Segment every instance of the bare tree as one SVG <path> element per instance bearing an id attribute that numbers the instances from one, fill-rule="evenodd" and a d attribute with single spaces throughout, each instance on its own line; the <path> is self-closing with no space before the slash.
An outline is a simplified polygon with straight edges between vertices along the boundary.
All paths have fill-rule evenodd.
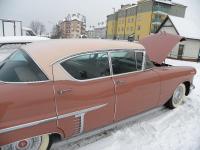
<path id="1" fill-rule="evenodd" d="M 53 26 L 51 38 L 56 39 L 57 39 L 61 38 L 62 34 L 60 28 L 60 26 L 58 24 Z"/>
<path id="2" fill-rule="evenodd" d="M 33 21 L 30 23 L 30 27 L 37 35 L 41 35 L 44 34 L 46 30 L 44 24 L 40 23 L 42 22 L 37 21 Z"/>

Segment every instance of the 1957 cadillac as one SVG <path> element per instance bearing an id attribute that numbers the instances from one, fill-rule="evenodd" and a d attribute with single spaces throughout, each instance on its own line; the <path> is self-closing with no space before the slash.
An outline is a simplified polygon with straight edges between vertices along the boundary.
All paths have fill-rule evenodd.
<path id="1" fill-rule="evenodd" d="M 196 71 L 193 67 L 175 67 L 167 65 L 163 63 L 168 54 L 177 43 L 184 39 L 181 37 L 165 33 L 159 33 L 148 37 L 137 43 L 121 41 L 101 40 L 52 40 L 34 43 L 27 45 L 16 51 L 0 64 L 0 145 L 2 150 L 10 149 L 13 150 L 27 150 L 46 149 L 50 147 L 51 142 L 51 137 L 58 136 L 65 139 L 81 135 L 117 123 L 137 114 L 165 104 L 170 108 L 175 108 L 181 104 L 185 95 L 187 96 L 193 86 L 192 81 Z"/>

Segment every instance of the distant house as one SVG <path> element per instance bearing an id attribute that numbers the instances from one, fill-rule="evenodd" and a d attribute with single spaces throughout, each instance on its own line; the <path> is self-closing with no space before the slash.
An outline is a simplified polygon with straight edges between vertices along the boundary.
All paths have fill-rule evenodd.
<path id="1" fill-rule="evenodd" d="M 99 21 L 98 26 L 94 27 L 96 26 L 90 26 L 90 28 L 88 28 L 86 32 L 87 32 L 87 37 L 90 38 L 94 38 L 105 39 L 106 37 L 106 24 L 104 22 L 100 22 Z"/>
<path id="2" fill-rule="evenodd" d="M 180 44 L 175 47 L 169 55 L 170 59 L 171 58 L 183 60 L 194 61 L 200 61 L 200 28 L 193 22 L 184 18 L 177 17 L 173 16 L 167 16 L 163 23 L 160 26 L 157 31 L 158 32 L 165 32 L 174 34 L 179 35 L 183 37 L 185 37 L 186 41 L 181 42 Z"/>

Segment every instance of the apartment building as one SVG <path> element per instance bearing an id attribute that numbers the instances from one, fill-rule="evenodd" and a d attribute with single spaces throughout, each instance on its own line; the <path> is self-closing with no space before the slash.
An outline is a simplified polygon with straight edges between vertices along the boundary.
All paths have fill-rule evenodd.
<path id="1" fill-rule="evenodd" d="M 86 17 L 78 13 L 76 14 L 68 14 L 68 16 L 59 23 L 61 33 L 61 37 L 64 38 L 79 38 L 86 34 Z"/>
<path id="2" fill-rule="evenodd" d="M 107 16 L 107 32 L 106 37 L 112 39 L 122 39 L 126 40 L 130 36 L 134 37 L 135 40 L 138 40 L 150 34 L 155 32 L 164 20 L 168 14 L 173 16 L 184 17 L 185 15 L 186 6 L 185 6 L 181 4 L 175 3 L 170 0 L 140 0 L 135 4 L 121 5 L 121 9 L 120 9 L 116 12 Z"/>
<path id="3" fill-rule="evenodd" d="M 97 26 L 90 26 L 90 28 L 88 28 L 86 32 L 87 32 L 87 37 L 90 38 L 96 38 L 105 39 L 106 37 L 106 23 L 104 22 L 99 22 Z"/>

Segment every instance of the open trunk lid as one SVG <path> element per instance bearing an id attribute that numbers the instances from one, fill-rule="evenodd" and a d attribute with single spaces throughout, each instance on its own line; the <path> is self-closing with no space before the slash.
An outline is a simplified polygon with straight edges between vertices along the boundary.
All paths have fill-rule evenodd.
<path id="1" fill-rule="evenodd" d="M 176 44 L 180 42 L 185 40 L 184 38 L 180 36 L 167 33 L 163 32 L 155 34 L 154 34 L 147 37 L 139 41 L 145 48 L 146 51 L 151 61 L 152 61 L 158 64 L 162 64 L 162 63 L 168 55 L 170 51 L 174 48 Z"/>

